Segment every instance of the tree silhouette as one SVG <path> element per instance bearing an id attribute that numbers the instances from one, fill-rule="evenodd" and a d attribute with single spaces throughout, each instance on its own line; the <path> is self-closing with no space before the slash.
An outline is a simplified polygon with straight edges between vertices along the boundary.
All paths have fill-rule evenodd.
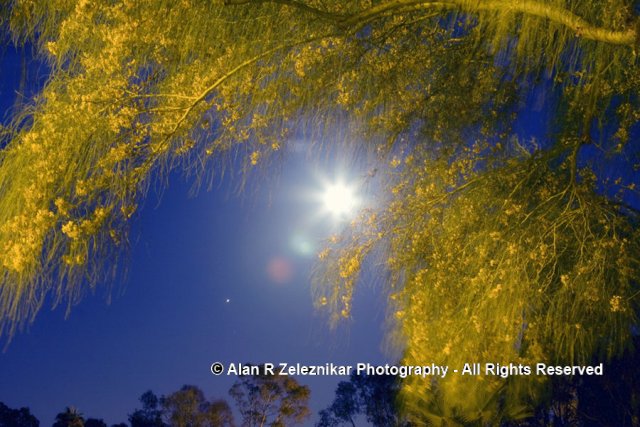
<path id="1" fill-rule="evenodd" d="M 142 409 L 137 409 L 128 417 L 132 427 L 230 427 L 234 426 L 233 412 L 225 400 L 208 401 L 201 390 L 197 387 L 192 385 L 185 385 L 179 390 L 169 395 L 159 398 L 150 390 L 144 393 L 139 399 L 142 405 Z"/>
<path id="2" fill-rule="evenodd" d="M 341 381 L 337 386 L 334 400 L 330 406 L 320 412 L 320 420 L 316 426 L 321 427 L 327 427 L 348 424 L 356 426 L 356 420 L 359 415 L 365 416 L 367 421 L 372 425 L 377 427 L 390 426 L 408 426 L 397 405 L 397 400 L 400 387 L 399 379 L 395 376 L 387 375 L 358 375 L 352 372 L 349 381 Z"/>
<path id="3" fill-rule="evenodd" d="M 102 419 L 88 418 L 84 423 L 84 427 L 108 427 L 107 425 Z"/>
<path id="4" fill-rule="evenodd" d="M 39 427 L 39 422 L 37 418 L 31 414 L 29 408 L 24 407 L 19 409 L 12 409 L 5 405 L 4 403 L 0 402 L 0 427 Z"/>
<path id="5" fill-rule="evenodd" d="M 597 354 L 606 360 L 624 353 L 637 323 L 640 240 L 638 233 L 638 123 L 640 115 L 637 6 L 633 0 L 411 1 L 234 0 L 176 4 L 48 1 L 2 0 L 2 28 L 20 43 L 32 43 L 51 68 L 50 79 L 34 101 L 13 117 L 0 138 L 0 330 L 10 334 L 34 316 L 48 295 L 72 305 L 93 285 L 105 280 L 126 243 L 127 226 L 153 180 L 182 164 L 205 181 L 212 166 L 228 157 L 243 159 L 242 170 L 261 165 L 295 138 L 338 144 L 354 143 L 377 154 L 387 186 L 379 192 L 381 198 L 328 243 L 315 277 L 316 306 L 327 311 L 333 324 L 351 316 L 352 296 L 362 268 L 372 256 L 380 260 L 391 315 L 389 341 L 400 348 L 405 365 L 436 363 L 460 368 L 468 354 L 500 364 L 545 362 L 583 364 Z M 445 412 L 481 422 L 501 412 L 507 396 L 515 415 L 545 392 L 544 380 L 458 377 L 439 383 L 412 377 L 404 381 L 400 396 L 406 409 L 420 422 L 422 409 L 445 402 Z M 542 112 L 543 140 L 519 137 L 523 116 L 534 108 Z"/>
<path id="6" fill-rule="evenodd" d="M 64 412 L 59 413 L 56 415 L 55 422 L 52 427 L 84 427 L 84 419 L 82 415 L 76 408 L 72 407 L 67 407 Z"/>
<path id="7" fill-rule="evenodd" d="M 136 409 L 133 413 L 129 415 L 129 421 L 132 427 L 164 427 L 164 424 L 162 420 L 162 409 L 158 397 L 150 390 L 140 396 L 139 400 L 142 405 L 142 409 Z"/>
<path id="8" fill-rule="evenodd" d="M 262 368 L 259 375 L 241 375 L 231 388 L 229 393 L 235 401 L 242 416 L 242 427 L 260 427 L 264 426 L 281 427 L 302 423 L 309 415 L 308 403 L 310 392 L 309 387 L 300 385 L 295 379 L 288 376 L 274 375 L 265 372 Z"/>
<path id="9" fill-rule="evenodd" d="M 203 393 L 198 387 L 191 385 L 185 385 L 179 390 L 161 399 L 161 403 L 164 411 L 164 415 L 170 426 L 179 427 L 233 427 L 234 424 L 232 411 L 226 402 L 222 400 L 217 400 L 212 402 L 208 402 Z"/>
<path id="10" fill-rule="evenodd" d="M 320 417 L 320 422 L 316 425 L 319 427 L 328 427 L 340 425 L 342 423 L 348 423 L 355 427 L 355 419 L 360 412 L 362 402 L 353 381 L 346 382 L 342 380 L 338 385 L 335 393 L 335 397 L 333 402 L 329 408 L 323 410 L 319 413 Z M 389 401 L 393 400 L 392 396 L 389 396 Z"/>
<path id="11" fill-rule="evenodd" d="M 515 426 L 536 426 L 541 425 L 568 426 L 582 425 L 589 426 L 636 426 L 640 420 L 640 392 L 636 385 L 640 380 L 640 373 L 637 368 L 639 360 L 638 352 L 626 351 L 623 355 L 614 359 L 604 367 L 607 375 L 595 376 L 554 377 L 548 386 L 544 400 L 538 404 L 532 417 L 521 422 L 509 424 Z M 640 345 L 640 338 L 635 337 L 633 341 L 634 346 Z"/>
<path id="12" fill-rule="evenodd" d="M 235 424 L 232 410 L 229 405 L 225 400 L 220 399 L 210 402 L 207 406 L 205 412 L 205 418 L 207 421 L 209 426 L 214 427 L 233 427 Z"/>

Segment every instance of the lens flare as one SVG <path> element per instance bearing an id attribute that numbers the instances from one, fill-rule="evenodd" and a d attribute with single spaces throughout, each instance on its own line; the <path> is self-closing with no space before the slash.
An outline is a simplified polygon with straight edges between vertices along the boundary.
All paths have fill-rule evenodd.
<path id="1" fill-rule="evenodd" d="M 342 182 L 336 182 L 327 185 L 324 190 L 322 196 L 322 202 L 325 210 L 332 216 L 337 219 L 341 219 L 351 216 L 355 211 L 359 203 L 355 191 L 353 187 L 347 185 Z"/>

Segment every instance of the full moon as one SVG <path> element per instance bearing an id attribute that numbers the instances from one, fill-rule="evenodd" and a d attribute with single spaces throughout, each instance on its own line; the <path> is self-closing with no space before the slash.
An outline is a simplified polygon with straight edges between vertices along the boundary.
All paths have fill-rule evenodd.
<path id="1" fill-rule="evenodd" d="M 322 194 L 322 202 L 325 210 L 335 218 L 340 219 L 347 217 L 353 214 L 358 204 L 357 197 L 353 188 L 341 182 L 336 182 L 327 185 Z"/>

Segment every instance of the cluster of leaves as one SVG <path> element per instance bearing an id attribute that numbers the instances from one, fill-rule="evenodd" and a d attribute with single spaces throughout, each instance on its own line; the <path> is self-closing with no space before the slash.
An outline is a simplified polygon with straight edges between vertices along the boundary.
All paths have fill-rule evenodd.
<path id="1" fill-rule="evenodd" d="M 83 415 L 74 407 L 67 407 L 64 412 L 58 413 L 56 416 L 55 421 L 52 427 L 107 427 L 107 425 L 102 419 L 91 418 L 85 419 Z M 122 427 L 121 424 L 112 426 L 113 427 Z"/>
<path id="2" fill-rule="evenodd" d="M 310 414 L 307 404 L 310 396 L 309 387 L 300 385 L 294 378 L 288 376 L 274 375 L 262 371 L 257 375 L 240 375 L 238 380 L 228 392 L 236 402 L 243 418 L 243 426 L 251 427 L 268 425 L 274 427 L 281 427 L 298 424 L 305 420 Z"/>
<path id="3" fill-rule="evenodd" d="M 39 422 L 36 417 L 31 414 L 28 408 L 12 409 L 5 405 L 4 403 L 0 402 L 0 424 L 4 427 L 39 427 Z"/>
<path id="4" fill-rule="evenodd" d="M 252 147 L 278 150 L 278 140 L 268 136 L 275 132 L 280 137 L 286 133 L 284 126 L 277 126 L 260 111 L 270 108 L 283 109 L 267 105 L 274 98 L 261 89 L 273 77 L 268 68 L 242 74 L 238 73 L 269 53 L 278 54 L 280 43 L 292 44 L 284 30 L 269 44 L 252 42 L 242 31 L 249 25 L 223 25 L 225 20 L 240 19 L 218 4 L 160 2 L 144 5 L 131 2 L 3 2 L 3 10 L 10 11 L 12 36 L 34 43 L 51 68 L 49 81 L 29 108 L 17 116 L 3 137 L 0 182 L 0 290 L 0 329 L 11 331 L 36 313 L 48 293 L 73 305 L 88 287 L 103 281 L 114 266 L 126 240 L 126 226 L 151 182 L 150 175 L 161 176 L 174 166 L 184 164 L 201 172 L 209 159 L 224 157 L 232 146 L 250 154 L 250 163 L 257 163 L 261 153 Z M 211 37 L 211 25 L 217 26 L 218 37 Z M 272 56 L 270 68 L 280 59 Z M 253 99 L 253 108 L 248 107 L 246 99 Z M 257 142 L 242 144 L 250 137 Z"/>
<path id="5" fill-rule="evenodd" d="M 383 246 L 384 264 L 391 275 L 391 312 L 394 325 L 390 339 L 404 347 L 403 365 L 441 364 L 460 368 L 471 359 L 491 363 L 533 365 L 541 361 L 569 365 L 589 363 L 595 353 L 603 358 L 621 354 L 629 344 L 637 321 L 640 239 L 637 214 L 626 206 L 596 193 L 592 170 L 576 168 L 574 152 L 568 147 L 564 158 L 554 151 L 512 154 L 512 149 L 478 145 L 464 150 L 453 163 L 429 153 L 407 157 L 384 213 L 377 212 L 375 221 L 365 214 L 350 236 L 325 252 L 328 270 L 321 277 L 330 277 L 335 286 L 321 288 L 320 303 L 331 304 L 332 311 L 348 316 L 355 277 L 368 250 Z M 404 382 L 403 397 L 412 414 L 420 414 L 435 387 L 447 404 L 472 418 L 484 416 L 487 395 L 509 386 L 509 403 L 528 402 L 543 389 L 544 379 L 529 376 L 513 378 L 458 376 L 436 384 L 428 380 L 409 378 Z M 489 408 L 488 413 L 497 414 L 496 408 Z"/>
<path id="6" fill-rule="evenodd" d="M 223 400 L 216 400 L 209 402 L 205 397 L 203 392 L 197 386 L 185 385 L 179 390 L 169 395 L 159 398 L 151 391 L 146 392 L 139 398 L 143 408 L 134 411 L 129 417 L 129 421 L 132 427 L 160 427 L 173 426 L 177 427 L 196 426 L 229 427 L 234 426 L 234 419 L 232 411 L 228 404 Z"/>

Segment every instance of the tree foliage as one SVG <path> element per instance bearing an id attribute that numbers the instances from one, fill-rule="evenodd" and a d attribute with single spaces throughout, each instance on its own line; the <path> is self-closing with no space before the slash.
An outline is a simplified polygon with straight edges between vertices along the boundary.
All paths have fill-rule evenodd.
<path id="1" fill-rule="evenodd" d="M 160 400 L 150 389 L 140 396 L 139 400 L 142 405 L 142 409 L 137 409 L 128 417 L 131 427 L 164 427 L 165 425 L 162 419 L 163 410 L 160 404 Z"/>
<path id="2" fill-rule="evenodd" d="M 2 0 L 4 30 L 18 43 L 32 43 L 51 68 L 49 80 L 37 98 L 2 133 L 0 161 L 0 329 L 10 333 L 36 314 L 48 294 L 71 305 L 107 276 L 126 242 L 127 226 L 150 185 L 180 165 L 204 179 L 231 157 L 239 156 L 248 170 L 284 149 L 293 135 L 313 141 L 357 142 L 389 162 L 388 192 L 322 253 L 316 291 L 318 306 L 328 309 L 334 321 L 349 317 L 355 283 L 367 257 L 378 257 L 389 274 L 391 342 L 404 350 L 403 364 L 434 362 L 455 366 L 469 353 L 485 361 L 581 363 L 595 355 L 612 356 L 624 350 L 637 320 L 638 282 L 638 122 L 640 118 L 638 47 L 640 21 L 632 0 L 412 1 L 233 0 L 204 2 L 58 1 Z M 444 399 L 450 411 L 478 421 L 498 412 L 506 395 L 513 404 L 512 413 L 547 386 L 541 379 L 459 378 L 436 384 L 410 379 L 402 386 L 408 411 L 419 414 Z M 543 141 L 517 139 L 518 114 L 533 107 L 550 112 Z"/>
<path id="3" fill-rule="evenodd" d="M 40 424 L 38 419 L 30 412 L 29 408 L 24 407 L 19 409 L 13 409 L 0 402 L 0 426 L 5 427 L 39 427 Z"/>
<path id="4" fill-rule="evenodd" d="M 73 407 L 66 407 L 65 411 L 57 414 L 54 422 L 53 427 L 84 427 L 84 423 L 85 421 L 83 415 L 79 412 L 77 408 Z"/>
<path id="5" fill-rule="evenodd" d="M 301 385 L 293 378 L 288 376 L 274 375 L 266 372 L 261 368 L 260 373 L 256 375 L 241 375 L 228 392 L 236 402 L 238 409 L 242 416 L 242 427 L 260 427 L 264 426 L 281 427 L 300 424 L 310 415 L 308 404 L 310 393 L 309 387 Z"/>
<path id="6" fill-rule="evenodd" d="M 106 423 L 101 419 L 92 418 L 88 418 L 84 423 L 84 427 L 108 427 Z"/>
<path id="7" fill-rule="evenodd" d="M 400 382 L 397 377 L 390 375 L 359 375 L 353 373 L 348 381 L 341 381 L 336 388 L 334 400 L 330 406 L 320 412 L 320 419 L 316 427 L 331 427 L 345 425 L 355 426 L 359 415 L 363 415 L 370 424 L 375 427 L 405 427 L 410 426 L 405 420 L 398 404 L 397 399 L 400 388 Z"/>
<path id="8" fill-rule="evenodd" d="M 432 157 L 431 152 L 420 158 L 414 154 L 394 189 L 395 194 L 384 213 L 362 220 L 366 225 L 326 254 L 338 268 L 329 271 L 340 285 L 329 289 L 321 303 L 337 304 L 336 310 L 347 311 L 357 265 L 364 256 L 362 249 L 384 245 L 385 263 L 391 273 L 392 315 L 396 326 L 389 338 L 405 347 L 403 364 L 420 365 L 434 361 L 459 369 L 467 362 L 513 363 L 534 366 L 539 362 L 567 365 L 588 364 L 596 354 L 603 359 L 622 353 L 629 346 L 637 320 L 638 236 L 637 219 L 622 212 L 627 209 L 595 192 L 591 170 L 576 171 L 571 155 L 552 168 L 549 152 L 503 157 L 496 147 L 471 147 L 453 163 Z M 522 376 L 505 379 L 495 376 L 455 376 L 435 385 L 430 379 L 407 378 L 403 390 L 410 413 L 420 413 L 429 390 L 472 419 L 500 412 L 496 406 L 487 409 L 487 394 L 504 392 L 507 385 L 510 404 L 523 403 L 542 392 L 545 384 L 541 377 Z M 484 149 L 491 151 L 487 157 L 480 154 Z M 523 412 L 517 404 L 513 414 Z M 499 398 L 490 405 L 501 405 Z M 457 174 L 465 169 L 465 178 Z"/>
<path id="9" fill-rule="evenodd" d="M 190 385 L 185 385 L 180 390 L 162 398 L 161 403 L 169 426 L 176 427 L 234 427 L 233 414 L 228 404 L 223 400 L 218 400 L 210 402 L 206 399 L 203 392 L 198 387 Z"/>
<path id="10" fill-rule="evenodd" d="M 231 427 L 235 425 L 232 411 L 226 401 L 220 399 L 211 401 L 207 400 L 202 390 L 196 386 L 190 385 L 184 385 L 180 390 L 159 398 L 150 390 L 142 394 L 139 399 L 142 405 L 142 409 L 136 409 L 129 417 L 129 421 L 132 427 Z"/>

